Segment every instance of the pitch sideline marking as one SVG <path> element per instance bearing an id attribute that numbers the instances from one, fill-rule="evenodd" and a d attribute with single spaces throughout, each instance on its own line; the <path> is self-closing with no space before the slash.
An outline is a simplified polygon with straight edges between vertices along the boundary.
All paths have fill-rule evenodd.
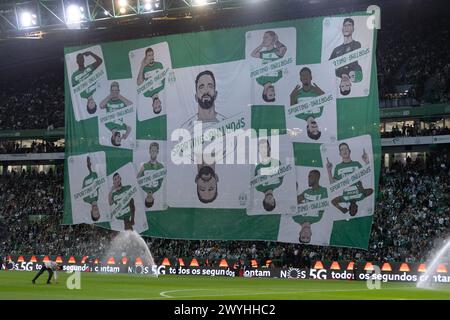
<path id="1" fill-rule="evenodd" d="M 220 294 L 204 295 L 198 295 L 176 296 L 169 296 L 165 293 L 172 292 L 194 291 L 203 290 L 214 290 L 212 289 L 186 289 L 166 291 L 161 292 L 160 295 L 162 297 L 152 298 L 148 299 L 155 299 L 174 298 L 178 299 L 196 297 L 210 297 L 233 296 L 238 296 L 247 294 L 252 295 L 257 295 L 278 294 L 282 294 L 305 293 L 310 293 L 343 292 L 347 292 L 354 291 L 352 292 L 363 291 L 367 291 L 370 289 L 355 289 L 341 290 L 343 289 L 337 290 L 309 290 L 295 291 L 263 292 L 241 293 Z M 382 290 L 400 290 L 405 288 L 399 287 L 397 288 L 387 288 Z"/>
<path id="2" fill-rule="evenodd" d="M 188 291 L 192 291 L 209 290 L 214 290 L 212 289 L 180 289 L 178 290 L 173 290 L 160 292 L 160 296 L 167 298 L 175 298 L 175 297 L 167 295 L 167 293 L 180 292 Z"/>

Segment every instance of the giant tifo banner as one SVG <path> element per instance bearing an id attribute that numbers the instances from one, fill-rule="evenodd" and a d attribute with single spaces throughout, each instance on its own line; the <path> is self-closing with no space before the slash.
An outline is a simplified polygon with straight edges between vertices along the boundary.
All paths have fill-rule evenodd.
<path id="1" fill-rule="evenodd" d="M 368 27 L 368 14 L 356 13 L 351 15 L 292 20 L 230 29 L 115 42 L 65 49 L 66 147 L 64 224 L 89 223 L 116 230 L 134 230 L 145 236 L 184 239 L 263 240 L 321 245 L 367 248 L 373 216 L 380 162 L 379 115 L 375 55 L 375 29 Z"/>

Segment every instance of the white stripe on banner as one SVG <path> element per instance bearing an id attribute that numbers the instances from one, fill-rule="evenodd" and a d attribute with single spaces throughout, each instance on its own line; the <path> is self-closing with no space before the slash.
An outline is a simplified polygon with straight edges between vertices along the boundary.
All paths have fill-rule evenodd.
<path id="1" fill-rule="evenodd" d="M 94 189 L 100 188 L 105 182 L 106 184 L 106 177 L 100 177 L 93 181 L 93 183 L 87 187 L 84 188 L 80 191 L 74 194 L 74 199 L 77 200 L 80 198 L 82 198 L 91 194 L 96 190 Z"/>
<path id="2" fill-rule="evenodd" d="M 264 76 L 266 74 L 271 72 L 275 72 L 281 70 L 294 62 L 294 58 L 288 57 L 286 58 L 277 60 L 270 63 L 264 64 L 259 66 L 255 68 L 251 71 L 250 76 L 251 78 L 255 78 L 260 76 Z"/>
<path id="3" fill-rule="evenodd" d="M 74 94 L 77 94 L 86 89 L 104 75 L 104 70 L 102 69 L 97 69 L 97 70 L 93 72 L 93 74 L 86 79 L 75 87 L 73 90 Z"/>
<path id="4" fill-rule="evenodd" d="M 108 114 L 102 117 L 100 117 L 100 123 L 110 122 L 114 122 L 119 119 L 124 117 L 125 116 L 134 112 L 134 106 L 132 105 L 133 106 L 126 107 Z"/>
<path id="5" fill-rule="evenodd" d="M 370 57 L 370 52 L 371 54 L 370 48 L 359 48 L 361 49 L 354 50 L 344 55 L 338 57 L 332 60 L 331 59 L 331 63 L 336 67 L 334 68 L 339 68 L 358 60 L 362 58 Z"/>
<path id="6" fill-rule="evenodd" d="M 145 80 L 143 84 L 137 88 L 137 93 L 140 94 L 146 91 L 153 90 L 160 86 L 161 81 L 165 79 L 166 75 L 169 71 L 169 68 L 167 68 L 162 72 L 157 74 L 146 79 Z"/>
<path id="7" fill-rule="evenodd" d="M 368 175 L 372 173 L 372 169 L 371 169 L 370 165 L 367 165 L 362 168 L 356 171 L 350 175 L 332 184 L 328 187 L 329 192 L 332 193 L 340 191 L 342 191 L 348 187 L 361 180 Z"/>
<path id="8" fill-rule="evenodd" d="M 294 117 L 298 115 L 299 114 L 307 113 L 311 111 L 313 109 L 321 106 L 327 103 L 331 103 L 334 99 L 332 94 L 324 94 L 318 97 L 314 97 L 294 105 L 288 108 L 288 115 L 292 117 Z"/>
<path id="9" fill-rule="evenodd" d="M 288 165 L 284 165 L 273 167 L 263 168 L 261 169 L 261 173 L 265 173 L 266 174 L 261 174 L 252 179 L 251 179 L 250 183 L 251 187 L 256 187 L 261 185 L 272 181 L 282 177 L 287 174 L 291 171 L 293 170 L 293 168 L 292 164 L 286 164 Z"/>
<path id="10" fill-rule="evenodd" d="M 111 212 L 111 216 L 115 217 L 119 211 L 123 209 L 129 203 L 131 199 L 137 191 L 137 187 L 133 187 L 129 189 L 119 203 L 114 206 L 113 205 L 113 209 Z"/>
<path id="11" fill-rule="evenodd" d="M 161 168 L 163 169 L 153 170 L 151 173 L 147 174 L 146 174 L 142 177 L 138 178 L 138 185 L 142 187 L 150 184 L 153 183 L 153 182 L 165 177 L 167 173 L 167 169 L 165 168 Z"/>

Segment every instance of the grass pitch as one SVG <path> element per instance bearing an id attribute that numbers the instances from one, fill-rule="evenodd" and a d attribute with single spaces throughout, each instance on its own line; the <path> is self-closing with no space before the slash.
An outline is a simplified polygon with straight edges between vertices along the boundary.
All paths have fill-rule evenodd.
<path id="1" fill-rule="evenodd" d="M 450 285 L 443 285 L 437 290 L 428 290 L 416 288 L 414 283 L 381 283 L 381 289 L 368 290 L 365 281 L 327 280 L 306 280 L 272 279 L 209 277 L 183 276 L 174 276 L 164 275 L 157 278 L 139 275 L 81 273 L 81 289 L 69 290 L 66 286 L 66 280 L 70 275 L 60 272 L 59 277 L 59 283 L 45 284 L 48 274 L 44 273 L 34 286 L 31 281 L 36 272 L 12 271 L 0 271 L 0 299 L 4 300 L 27 299 L 58 299 L 69 300 L 83 299 L 87 300 L 104 299 L 116 299 L 139 300 L 143 299 L 158 300 L 172 300 L 176 299 L 191 300 L 232 299 L 283 300 L 296 299 L 294 300 L 315 299 L 329 300 L 378 299 L 392 300 L 403 299 L 421 299 L 446 300 L 450 299 Z"/>

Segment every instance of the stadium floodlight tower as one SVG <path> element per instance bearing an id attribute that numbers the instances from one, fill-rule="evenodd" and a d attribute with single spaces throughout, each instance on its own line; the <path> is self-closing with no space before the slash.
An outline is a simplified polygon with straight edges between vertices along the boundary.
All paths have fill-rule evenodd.
<path id="1" fill-rule="evenodd" d="M 217 3 L 217 0 L 191 0 L 191 6 L 202 6 L 209 5 Z"/>
<path id="2" fill-rule="evenodd" d="M 35 28 L 39 26 L 38 12 L 38 8 L 35 2 L 27 2 L 25 3 L 17 4 L 16 9 L 16 14 L 18 25 L 20 30 Z"/>
<path id="3" fill-rule="evenodd" d="M 81 27 L 81 23 L 85 21 L 86 21 L 86 6 L 84 2 L 68 1 L 64 3 L 66 4 L 64 11 L 65 20 L 68 28 L 71 29 L 80 29 Z"/>

